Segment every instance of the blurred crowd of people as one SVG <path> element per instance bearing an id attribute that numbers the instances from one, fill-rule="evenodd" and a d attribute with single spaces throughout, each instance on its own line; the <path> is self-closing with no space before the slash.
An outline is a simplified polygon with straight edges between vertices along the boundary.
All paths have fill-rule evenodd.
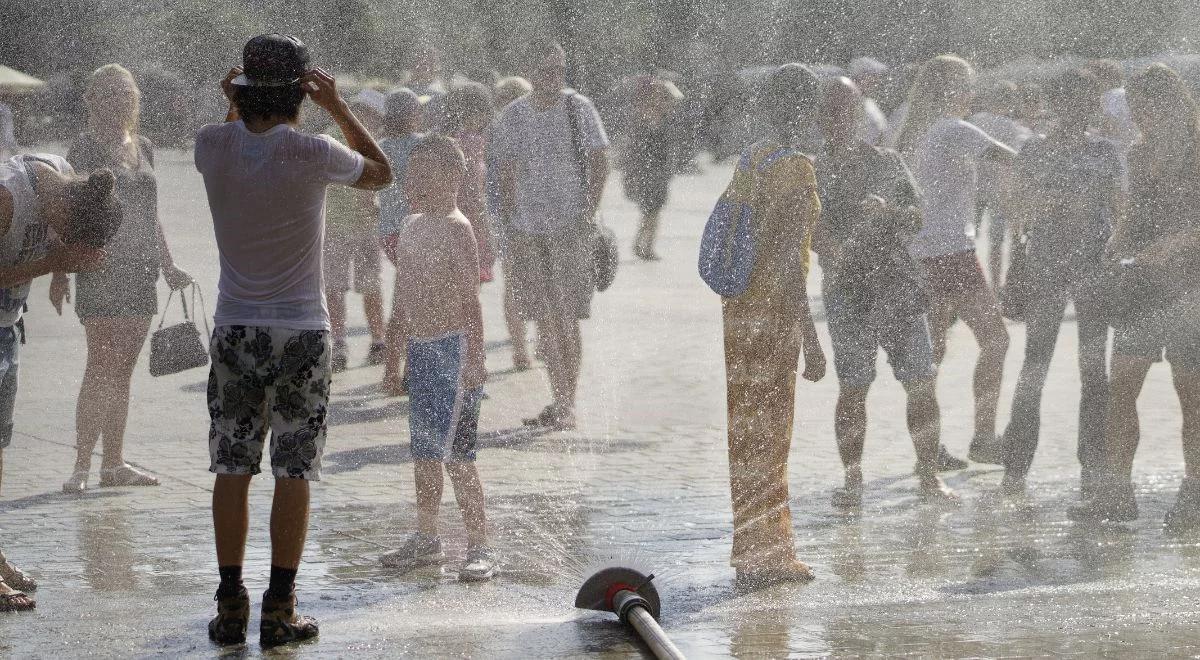
<path id="1" fill-rule="evenodd" d="M 936 385 L 951 325 L 962 319 L 980 346 L 974 377 L 975 429 L 967 450 L 970 461 L 1004 465 L 1000 496 L 1022 498 L 1038 442 L 1043 390 L 1068 303 L 1075 309 L 1080 380 L 1078 445 L 1081 502 L 1066 509 L 1069 519 L 1086 523 L 1133 520 L 1139 516 L 1131 469 L 1139 437 L 1138 395 L 1153 363 L 1169 361 L 1182 415 L 1181 431 L 1185 476 L 1164 525 L 1172 534 L 1200 528 L 1200 241 L 1200 215 L 1191 197 L 1200 179 L 1200 110 L 1182 77 L 1162 63 L 1137 71 L 1126 84 L 1119 64 L 1101 60 L 1061 73 L 1038 88 L 1001 81 L 980 95 L 971 63 L 955 55 L 941 55 L 920 66 L 905 101 L 887 118 L 866 93 L 886 68 L 871 59 L 850 64 L 851 77 L 819 77 L 801 65 L 787 65 L 770 74 L 759 101 L 771 127 L 744 155 L 706 230 L 700 272 L 723 298 L 734 531 L 733 562 L 740 577 L 757 584 L 812 578 L 793 550 L 786 480 L 798 361 L 803 353 L 805 379 L 821 379 L 826 361 L 804 300 L 810 246 L 820 259 L 824 304 L 840 392 L 833 420 L 846 482 L 832 494 L 834 507 L 855 512 L 863 501 L 862 456 L 867 425 L 866 398 L 880 348 L 908 394 L 907 420 L 917 455 L 918 492 L 926 502 L 955 503 L 960 499 L 937 475 L 969 466 L 943 445 Z M 1025 324 L 1025 354 L 1007 427 L 997 434 L 997 412 L 1010 333 L 1005 318 Z M 988 277 L 975 248 L 981 214 L 989 233 Z M 754 264 L 733 294 L 722 288 L 748 258 Z M 750 239 L 737 234 L 730 207 L 751 227 Z M 725 240 L 725 250 L 705 248 Z"/>
<path id="2" fill-rule="evenodd" d="M 959 501 L 938 474 L 969 465 L 943 443 L 936 385 L 951 326 L 962 319 L 980 346 L 973 379 L 975 423 L 966 459 L 1004 466 L 1003 495 L 1023 495 L 1039 437 L 1042 392 L 1068 303 L 1074 306 L 1079 335 L 1081 503 L 1067 510 L 1076 521 L 1128 521 L 1138 516 L 1131 464 L 1138 442 L 1137 398 L 1151 364 L 1166 357 L 1181 405 L 1186 476 L 1166 524 L 1174 531 L 1200 527 L 1200 205 L 1191 199 L 1200 182 L 1200 110 L 1178 73 L 1156 64 L 1129 79 L 1115 62 L 1095 61 L 1036 86 L 1000 80 L 978 94 L 974 67 L 959 56 L 941 55 L 919 66 L 901 104 L 879 102 L 890 68 L 864 56 L 829 74 L 796 63 L 771 68 L 754 95 L 761 121 L 710 224 L 726 262 L 700 264 L 703 273 L 742 264 L 736 287 L 721 292 L 734 533 L 732 559 L 740 581 L 753 586 L 813 577 L 795 553 L 786 482 L 798 378 L 823 379 L 827 363 L 807 297 L 810 252 L 816 253 L 839 393 L 833 420 L 845 474 L 832 505 L 849 512 L 862 507 L 867 398 L 880 348 L 905 388 L 920 496 L 935 504 Z M 418 527 L 403 545 L 380 559 L 401 571 L 447 562 L 436 521 L 448 474 L 469 538 L 462 580 L 490 580 L 502 562 L 489 539 L 475 444 L 486 371 L 480 291 L 502 269 L 504 308 L 515 370 L 528 370 L 536 354 L 548 371 L 549 403 L 524 422 L 540 429 L 573 430 L 584 346 L 580 323 L 590 317 L 603 238 L 597 215 L 611 167 L 609 134 L 594 103 L 568 86 L 568 56 L 556 41 L 528 43 L 518 77 L 446 83 L 433 52 L 399 89 L 365 83 L 344 91 L 295 37 L 270 33 L 252 39 L 220 86 L 229 104 L 225 122 L 201 128 L 195 139 L 195 165 L 203 177 L 221 259 L 207 393 L 219 585 L 209 637 L 221 644 L 244 642 L 250 615 L 242 568 L 248 524 L 247 490 L 266 452 L 275 478 L 270 586 L 263 598 L 260 640 L 270 646 L 314 637 L 319 625 L 296 612 L 294 586 L 307 530 L 310 482 L 320 478 L 331 379 L 354 361 L 347 339 L 348 293 L 361 294 L 370 341 L 364 361 L 384 365 L 383 391 L 409 398 Z M 124 461 L 122 449 L 132 375 L 158 309 L 158 278 L 181 296 L 194 280 L 175 264 L 158 216 L 154 145 L 139 132 L 141 90 L 127 69 L 112 64 L 94 71 L 84 98 L 88 117 L 66 155 L 21 154 L 0 165 L 0 287 L 0 449 L 9 442 L 23 310 L 32 277 L 51 274 L 50 301 L 59 312 L 70 301 L 86 331 L 88 354 L 76 415 L 77 460 L 62 489 L 73 494 L 89 488 L 93 450 L 103 446 L 98 486 L 155 486 L 157 477 Z M 670 75 L 646 74 L 628 79 L 618 157 L 624 192 L 640 213 L 633 254 L 642 261 L 659 260 L 659 232 L 673 179 L 694 158 L 696 114 Z M 1026 324 L 1025 355 L 1007 428 L 996 431 L 1009 331 L 1005 318 Z M 0 610 L 32 609 L 35 582 L 0 556 Z M 384 306 L 383 259 L 397 270 L 390 310 Z M 980 227 L 988 231 L 986 268 L 975 247 Z M 300 113 L 306 99 L 323 112 Z"/>

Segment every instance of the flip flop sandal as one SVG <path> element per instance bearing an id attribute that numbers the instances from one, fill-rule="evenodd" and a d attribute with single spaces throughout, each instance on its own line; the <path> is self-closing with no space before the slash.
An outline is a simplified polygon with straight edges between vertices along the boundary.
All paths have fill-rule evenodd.
<path id="1" fill-rule="evenodd" d="M 14 591 L 7 594 L 0 595 L 0 612 L 8 612 L 31 611 L 36 608 L 36 601 L 21 591 Z"/>
<path id="2" fill-rule="evenodd" d="M 104 487 L 128 487 L 157 486 L 161 483 L 155 476 L 127 464 L 113 469 L 102 469 L 99 486 Z"/>
<path id="3" fill-rule="evenodd" d="M 0 581 L 6 584 L 16 590 L 25 592 L 36 591 L 38 586 L 35 580 L 7 561 L 5 561 L 0 564 Z"/>

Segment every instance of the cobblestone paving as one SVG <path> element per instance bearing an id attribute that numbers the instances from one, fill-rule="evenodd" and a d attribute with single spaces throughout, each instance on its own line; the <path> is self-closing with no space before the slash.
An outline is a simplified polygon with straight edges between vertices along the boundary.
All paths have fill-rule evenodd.
<path id="1" fill-rule="evenodd" d="M 1029 501 L 1012 506 L 993 497 L 1000 471 L 976 467 L 949 477 L 967 501 L 953 512 L 919 506 L 912 492 L 912 449 L 904 429 L 902 389 L 883 377 L 873 391 L 867 454 L 868 498 L 861 517 L 840 517 L 827 502 L 841 472 L 831 430 L 835 380 L 801 387 L 791 470 L 792 504 L 800 553 L 820 575 L 812 585 L 739 594 L 726 563 L 731 534 L 724 448 L 724 406 L 717 303 L 693 274 L 696 236 L 728 172 L 720 168 L 677 184 L 658 264 L 623 263 L 615 289 L 599 297 L 586 332 L 587 353 L 578 433 L 539 435 L 518 428 L 548 398 L 542 371 L 513 373 L 502 327 L 498 285 L 485 287 L 491 381 L 483 412 L 481 464 L 495 539 L 507 558 L 506 573 L 490 584 L 463 586 L 452 572 L 464 553 L 462 528 L 449 493 L 442 513 L 452 564 L 398 577 L 378 564 L 378 556 L 404 538 L 414 519 L 405 401 L 380 395 L 380 367 L 355 367 L 335 380 L 325 478 L 314 490 L 312 530 L 298 585 L 303 609 L 322 620 L 320 641 L 269 655 L 340 657 L 643 657 L 644 651 L 610 617 L 572 610 L 574 591 L 590 568 L 617 561 L 643 566 L 659 575 L 665 605 L 662 623 L 689 657 L 1187 655 L 1200 653 L 1200 545 L 1197 538 L 1168 539 L 1160 526 L 1181 474 L 1178 407 L 1165 367 L 1156 368 L 1142 400 L 1144 443 L 1136 469 L 1144 516 L 1131 526 L 1090 528 L 1067 523 L 1063 509 L 1077 497 L 1075 329 L 1065 326 L 1047 390 L 1041 449 L 1033 468 Z M 127 456 L 163 478 L 159 489 L 94 489 L 79 497 L 58 492 L 73 463 L 73 407 L 83 367 L 83 334 L 75 318 L 54 316 L 42 281 L 34 290 L 13 445 L 6 453 L 2 510 L 3 549 L 42 582 L 37 613 L 0 616 L 0 653 L 13 657 L 258 656 L 257 644 L 221 651 L 204 636 L 216 574 L 210 529 L 203 369 L 154 380 L 141 364 L 134 381 Z M 164 223 L 178 259 L 215 298 L 216 261 L 202 188 L 185 154 L 168 152 L 161 159 Z M 940 384 L 946 444 L 963 454 L 970 435 L 970 336 L 959 328 Z M 254 486 L 247 577 L 252 593 L 265 589 L 270 480 L 259 478 Z M 605 213 L 624 241 L 631 235 L 635 211 L 612 189 Z M 1021 328 L 1013 325 L 1007 400 L 1023 345 Z M 366 339 L 355 299 L 353 352 L 365 356 Z"/>

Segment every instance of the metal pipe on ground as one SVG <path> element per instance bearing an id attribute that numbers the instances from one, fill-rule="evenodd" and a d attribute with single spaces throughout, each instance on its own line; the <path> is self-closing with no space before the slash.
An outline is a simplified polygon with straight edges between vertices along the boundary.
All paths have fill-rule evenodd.
<path id="1" fill-rule="evenodd" d="M 652 583 L 653 575 L 645 575 L 635 570 L 621 567 L 610 567 L 602 570 L 587 579 L 578 592 L 575 603 L 578 608 L 616 613 L 621 622 L 632 627 L 659 660 L 684 660 L 685 656 L 670 640 L 657 622 L 660 611 L 660 600 L 656 589 Z"/>

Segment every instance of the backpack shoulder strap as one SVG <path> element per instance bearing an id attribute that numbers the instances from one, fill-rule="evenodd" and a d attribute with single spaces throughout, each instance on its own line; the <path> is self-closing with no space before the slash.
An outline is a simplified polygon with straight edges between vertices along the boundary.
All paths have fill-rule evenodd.
<path id="1" fill-rule="evenodd" d="M 585 195 L 588 187 L 588 178 L 587 155 L 583 147 L 579 113 L 580 102 L 576 92 L 572 91 L 564 94 L 564 101 L 573 155 L 577 173 L 583 191 Z"/>

